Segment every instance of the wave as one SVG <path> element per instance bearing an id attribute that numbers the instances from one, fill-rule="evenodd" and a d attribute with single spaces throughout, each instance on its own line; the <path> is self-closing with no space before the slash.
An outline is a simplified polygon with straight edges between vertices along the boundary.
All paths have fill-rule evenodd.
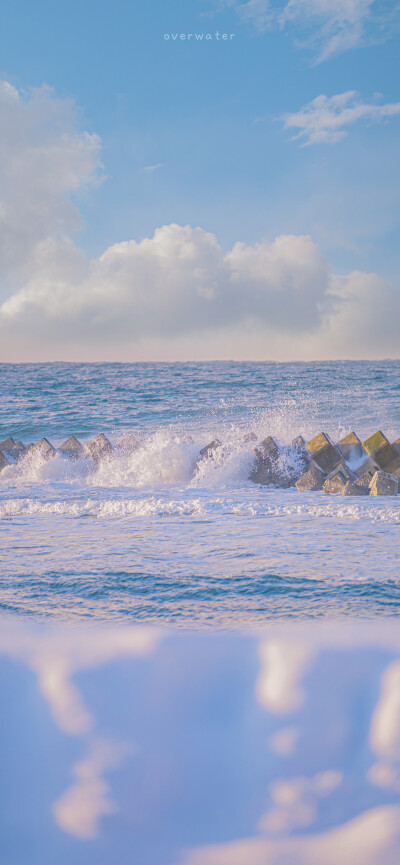
<path id="1" fill-rule="evenodd" d="M 51 460 L 38 451 L 29 451 L 18 461 L 4 468 L 0 475 L 0 486 L 4 488 L 39 483 L 64 483 L 94 487 L 118 487 L 149 488 L 180 485 L 210 487 L 247 482 L 254 459 L 251 445 L 243 440 L 243 434 L 234 434 L 217 449 L 210 459 L 200 459 L 200 450 L 208 443 L 201 439 L 195 440 L 190 436 L 171 433 L 167 431 L 159 431 L 149 437 L 135 450 L 128 454 L 114 450 L 97 463 L 89 456 L 73 461 L 58 451 Z"/>
<path id="2" fill-rule="evenodd" d="M 250 430 L 232 426 L 206 438 L 201 433 L 190 435 L 167 428 L 160 429 L 138 443 L 132 434 L 114 445 L 101 435 L 92 440 L 84 447 L 74 439 L 68 440 L 75 445 L 69 456 L 64 449 L 55 449 L 44 439 L 31 449 L 26 449 L 18 459 L 12 459 L 12 450 L 7 454 L 12 461 L 0 471 L 0 488 L 17 490 L 27 486 L 47 484 L 54 485 L 67 484 L 71 487 L 92 488 L 123 488 L 157 490 L 161 488 L 173 488 L 222 490 L 227 488 L 254 487 L 253 480 L 269 486 L 275 482 L 279 487 L 290 487 L 305 472 L 307 463 L 302 454 L 302 449 L 309 459 L 303 444 L 284 444 L 280 438 L 278 446 L 270 438 L 255 448 L 261 437 Z M 367 456 L 360 443 L 358 456 L 347 455 L 346 460 L 349 469 L 355 471 L 366 462 Z M 276 448 L 272 460 L 274 468 L 266 477 L 263 469 L 264 447 L 271 447 Z"/>
<path id="3" fill-rule="evenodd" d="M 210 517 L 226 514 L 237 516 L 271 517 L 302 517 L 351 520 L 364 520 L 375 523 L 386 523 L 396 525 L 400 524 L 400 504 L 382 505 L 378 500 L 345 504 L 340 499 L 336 501 L 330 500 L 322 501 L 323 493 L 310 494 L 315 502 L 315 495 L 320 496 L 318 504 L 314 504 L 309 500 L 298 504 L 295 500 L 295 493 L 280 493 L 287 501 L 265 501 L 265 496 L 260 496 L 260 500 L 225 497 L 189 497 L 176 499 L 151 497 L 139 499 L 108 499 L 100 501 L 93 498 L 82 500 L 63 500 L 43 501 L 24 498 L 7 499 L 0 503 L 0 518 L 42 515 L 80 517 L 110 518 L 155 516 L 159 517 L 184 516 Z"/>

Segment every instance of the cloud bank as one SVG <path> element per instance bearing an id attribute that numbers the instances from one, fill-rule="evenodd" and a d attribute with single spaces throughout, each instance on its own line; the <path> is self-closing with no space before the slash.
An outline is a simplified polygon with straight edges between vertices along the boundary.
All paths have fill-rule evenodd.
<path id="1" fill-rule="evenodd" d="M 71 100 L 58 100 L 48 88 L 23 94 L 4 81 L 0 88 L 0 211 L 2 243 L 0 251 L 0 361 L 40 360 L 261 359 L 293 359 L 399 356 L 400 293 L 377 275 L 358 272 L 342 275 L 334 274 L 320 249 L 309 236 L 283 235 L 251 245 L 240 242 L 224 252 L 215 235 L 201 228 L 174 224 L 157 227 L 152 237 L 113 244 L 98 258 L 89 261 L 72 238 L 82 223 L 73 197 L 99 180 L 101 170 L 99 137 L 79 130 L 79 115 Z"/>

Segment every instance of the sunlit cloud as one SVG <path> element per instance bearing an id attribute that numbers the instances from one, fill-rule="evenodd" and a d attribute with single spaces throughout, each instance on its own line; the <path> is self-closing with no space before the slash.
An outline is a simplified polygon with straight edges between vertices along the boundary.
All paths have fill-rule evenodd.
<path id="1" fill-rule="evenodd" d="M 380 697 L 372 718 L 370 733 L 370 743 L 373 750 L 384 757 L 400 761 L 400 661 L 395 661 L 387 668 L 382 677 Z"/>
<path id="2" fill-rule="evenodd" d="M 260 644 L 259 653 L 261 667 L 256 684 L 256 694 L 260 703 L 267 711 L 278 714 L 289 714 L 297 710 L 305 700 L 305 692 L 302 686 L 302 679 L 310 667 L 314 656 L 314 651 L 310 646 L 294 642 L 272 641 L 268 640 Z"/>
<path id="3" fill-rule="evenodd" d="M 291 756 L 295 753 L 300 733 L 296 727 L 289 726 L 280 729 L 269 738 L 269 746 L 271 750 L 280 756 L 285 757 Z"/>
<path id="4" fill-rule="evenodd" d="M 52 807 L 53 814 L 58 825 L 63 831 L 81 840 L 89 840 L 97 837 L 99 830 L 99 821 L 102 816 L 116 813 L 118 809 L 110 794 L 108 785 L 103 776 L 105 772 L 117 767 L 127 752 L 127 748 L 120 745 L 114 745 L 102 740 L 96 740 L 91 744 L 88 756 L 74 766 L 73 771 L 75 781 L 62 795 Z"/>
<path id="5" fill-rule="evenodd" d="M 400 806 L 383 806 L 366 811 L 348 822 L 327 831 L 313 834 L 300 834 L 287 838 L 269 838 L 255 837 L 191 850 L 175 861 L 174 865 L 250 865 L 280 865 L 284 862 L 293 865 L 349 865 L 378 865 L 395 865 L 400 859 Z"/>
<path id="6" fill-rule="evenodd" d="M 123 627 L 116 629 L 94 627 L 84 630 L 68 627 L 55 632 L 52 628 L 40 633 L 34 629 L 12 627 L 9 631 L 6 627 L 0 635 L 0 652 L 22 661 L 37 674 L 39 689 L 47 703 L 53 718 L 59 729 L 68 735 L 83 737 L 88 756 L 76 763 L 72 771 L 75 780 L 52 806 L 53 815 L 58 826 L 64 831 L 79 839 L 88 840 L 98 836 L 100 819 L 103 815 L 115 813 L 118 809 L 110 794 L 110 788 L 103 774 L 119 765 L 125 755 L 132 752 L 133 748 L 127 743 L 114 743 L 98 737 L 95 731 L 97 719 L 86 707 L 80 690 L 73 681 L 73 677 L 77 672 L 99 666 L 110 661 L 127 657 L 141 658 L 151 655 L 159 644 L 160 636 L 156 629 L 144 627 Z"/>
<path id="7" fill-rule="evenodd" d="M 1 193 L 0 216 L 0 298 L 5 296 L 37 269 L 40 258 L 57 259 L 59 266 L 64 265 L 68 279 L 78 279 L 84 271 L 84 258 L 70 240 L 71 233 L 82 227 L 83 221 L 76 205 L 72 203 L 71 196 L 99 182 L 102 176 L 100 155 L 101 143 L 99 136 L 79 128 L 79 110 L 72 99 L 59 99 L 51 88 L 45 86 L 24 91 L 18 89 L 6 81 L 0 81 L 0 177 Z"/>
<path id="8" fill-rule="evenodd" d="M 91 668 L 116 658 L 127 657 L 141 657 L 151 654 L 159 643 L 158 631 L 148 628 L 123 628 L 115 630 L 90 629 L 85 633 L 74 633 L 74 629 L 64 631 L 59 635 L 52 633 L 46 634 L 40 639 L 34 634 L 25 634 L 23 640 L 14 646 L 15 654 L 26 662 L 29 667 L 36 672 L 40 689 L 48 704 L 54 719 L 61 730 L 71 735 L 82 735 L 92 730 L 95 725 L 95 720 L 83 704 L 80 692 L 72 679 L 78 671 Z M 8 653 L 13 651 L 9 645 Z"/>
<path id="9" fill-rule="evenodd" d="M 372 717 L 370 731 L 370 746 L 379 758 L 377 762 L 373 764 L 368 773 L 368 780 L 375 786 L 400 792 L 400 661 L 398 660 L 389 665 L 382 676 L 380 696 Z"/>
<path id="10" fill-rule="evenodd" d="M 260 832 L 275 835 L 281 835 L 288 834 L 294 830 L 308 827 L 315 823 L 318 813 L 318 801 L 334 792 L 343 782 L 343 773 L 337 770 L 324 770 L 311 777 L 302 776 L 275 780 L 270 786 L 270 794 L 272 802 L 272 806 L 260 819 L 258 826 Z"/>
<path id="11" fill-rule="evenodd" d="M 89 360 L 204 360 L 211 359 L 296 360 L 397 357 L 400 352 L 400 290 L 376 274 L 356 272 L 336 275 L 318 246 L 309 235 L 283 234 L 251 244 L 240 241 L 224 251 L 216 235 L 199 226 L 172 224 L 159 226 L 151 237 L 111 244 L 99 257 L 89 260 L 74 242 L 73 235 L 83 222 L 71 198 L 101 177 L 100 139 L 78 128 L 77 111 L 71 100 L 60 100 L 47 88 L 25 94 L 3 81 L 0 92 L 0 179 L 4 190 L 0 215 L 0 361 Z M 367 108 L 343 103 L 338 110 L 321 106 L 305 112 L 303 135 L 313 138 L 342 134 L 346 126 Z M 397 112 L 397 103 L 378 107 L 389 114 Z M 299 116 L 293 114 L 291 123 L 300 123 Z"/>

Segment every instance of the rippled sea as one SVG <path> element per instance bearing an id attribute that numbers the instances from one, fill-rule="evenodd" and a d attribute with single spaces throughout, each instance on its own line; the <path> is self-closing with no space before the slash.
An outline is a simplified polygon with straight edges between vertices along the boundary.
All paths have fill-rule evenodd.
<path id="1" fill-rule="evenodd" d="M 57 447 L 71 434 L 84 442 L 102 431 L 114 445 L 125 433 L 134 433 L 142 446 L 130 456 L 115 456 L 96 467 L 89 461 L 70 462 L 59 455 L 46 463 L 39 455 L 0 473 L 0 609 L 4 612 L 63 619 L 90 618 L 123 622 L 146 622 L 188 627 L 252 628 L 286 618 L 395 616 L 400 610 L 399 555 L 400 497 L 357 499 L 261 487 L 249 480 L 253 457 L 252 444 L 243 440 L 250 431 L 260 439 L 270 434 L 285 445 L 300 433 L 307 439 L 324 429 L 335 440 L 353 429 L 362 438 L 381 428 L 392 441 L 400 436 L 400 361 L 379 362 L 297 363 L 79 364 L 0 365 L 0 440 L 12 435 L 26 444 L 45 436 Z M 198 462 L 199 450 L 216 437 L 223 443 L 214 460 Z"/>

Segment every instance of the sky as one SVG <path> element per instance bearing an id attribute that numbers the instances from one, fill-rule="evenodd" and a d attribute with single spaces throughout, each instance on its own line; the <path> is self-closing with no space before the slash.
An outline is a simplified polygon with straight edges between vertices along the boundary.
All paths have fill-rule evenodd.
<path id="1" fill-rule="evenodd" d="M 0 362 L 71 360 L 207 360 L 218 359 L 291 360 L 400 357 L 399 205 L 400 83 L 399 54 L 400 6 L 393 0 L 172 0 L 76 2 L 2 0 L 0 14 Z"/>

